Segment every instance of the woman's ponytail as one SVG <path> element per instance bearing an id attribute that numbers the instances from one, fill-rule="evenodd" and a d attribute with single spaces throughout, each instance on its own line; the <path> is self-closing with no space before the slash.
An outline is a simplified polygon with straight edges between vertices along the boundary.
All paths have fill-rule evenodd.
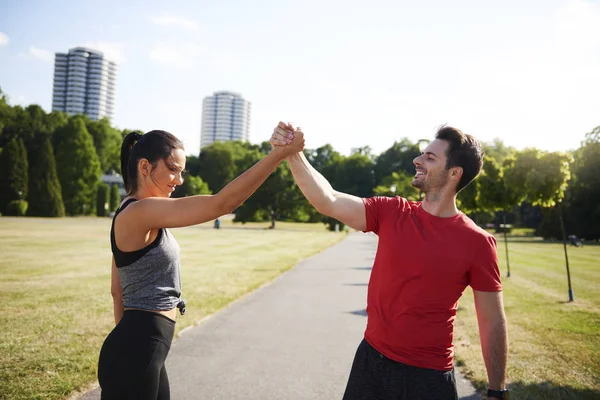
<path id="1" fill-rule="evenodd" d="M 131 153 L 133 152 L 133 147 L 142 136 L 137 132 L 131 132 L 125 136 L 123 142 L 121 149 L 121 171 L 125 189 L 128 194 L 130 194 L 135 185 L 137 178 L 137 169 L 130 166 Z"/>

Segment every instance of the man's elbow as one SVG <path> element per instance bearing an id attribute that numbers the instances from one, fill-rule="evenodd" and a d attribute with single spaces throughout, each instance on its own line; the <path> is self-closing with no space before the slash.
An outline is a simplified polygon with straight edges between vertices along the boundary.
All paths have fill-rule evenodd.
<path id="1" fill-rule="evenodd" d="M 326 194 L 312 202 L 311 203 L 320 214 L 330 217 L 334 217 L 335 211 L 335 203 L 336 197 L 334 192 L 330 195 Z"/>
<path id="2" fill-rule="evenodd" d="M 319 213 L 326 216 L 332 216 L 333 206 L 332 208 L 332 203 L 329 201 L 319 201 L 321 202 L 316 202 L 313 205 L 318 213 Z"/>

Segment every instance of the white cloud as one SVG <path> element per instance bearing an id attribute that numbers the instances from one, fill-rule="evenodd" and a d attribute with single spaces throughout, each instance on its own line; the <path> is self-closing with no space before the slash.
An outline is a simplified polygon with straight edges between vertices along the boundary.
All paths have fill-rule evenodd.
<path id="1" fill-rule="evenodd" d="M 191 31 L 195 31 L 199 29 L 199 25 L 195 21 L 179 16 L 168 14 L 163 14 L 163 15 L 151 17 L 150 21 L 158 25 L 168 27 L 177 27 Z"/>
<path id="2" fill-rule="evenodd" d="M 106 57 L 111 61 L 121 64 L 126 61 L 124 54 L 125 43 L 123 42 L 96 41 L 94 42 L 88 42 L 84 44 L 77 46 L 86 47 L 103 52 Z"/>
<path id="3" fill-rule="evenodd" d="M 3 46 L 7 45 L 10 40 L 7 34 L 0 32 L 0 47 Z"/>
<path id="4" fill-rule="evenodd" d="M 41 49 L 34 46 L 30 46 L 29 49 L 29 54 L 36 58 L 46 62 L 48 62 L 52 63 L 54 59 L 54 54 L 51 52 L 47 50 Z"/>
<path id="5" fill-rule="evenodd" d="M 180 43 L 169 43 L 161 42 L 156 45 L 150 53 L 150 58 L 155 61 L 163 65 L 180 68 L 190 68 L 199 65 L 202 51 L 201 47 L 196 44 L 190 42 Z"/>

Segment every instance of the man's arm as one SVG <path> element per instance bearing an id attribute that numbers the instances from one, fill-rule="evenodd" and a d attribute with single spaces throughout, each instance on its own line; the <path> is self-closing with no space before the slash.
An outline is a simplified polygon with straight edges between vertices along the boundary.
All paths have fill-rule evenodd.
<path id="1" fill-rule="evenodd" d="M 490 389 L 497 390 L 505 389 L 508 346 L 506 317 L 504 312 L 502 292 L 486 292 L 473 290 L 479 328 L 481 345 L 483 356 L 487 371 Z"/>
<path id="2" fill-rule="evenodd" d="M 363 200 L 359 197 L 335 191 L 327 180 L 315 169 L 310 164 L 302 152 L 299 152 L 287 158 L 288 164 L 295 180 L 304 195 L 319 213 L 332 217 L 357 230 L 366 231 L 366 212 Z"/>

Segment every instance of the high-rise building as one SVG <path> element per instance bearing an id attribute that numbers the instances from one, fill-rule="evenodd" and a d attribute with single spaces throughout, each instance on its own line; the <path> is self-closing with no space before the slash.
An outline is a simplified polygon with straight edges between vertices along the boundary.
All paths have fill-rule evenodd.
<path id="1" fill-rule="evenodd" d="M 54 81 L 52 111 L 62 111 L 68 114 L 86 114 L 91 120 L 97 120 L 105 117 L 109 119 L 113 118 L 115 99 L 117 65 L 113 62 L 106 59 L 102 52 L 82 47 L 71 48 L 68 53 L 55 53 Z"/>
<path id="2" fill-rule="evenodd" d="M 249 139 L 251 103 L 242 98 L 240 94 L 227 91 L 219 91 L 210 96 L 205 97 L 203 101 L 201 136 L 201 140 L 200 149 L 217 141 L 221 142 L 226 141 L 240 140 L 245 141 Z"/>

